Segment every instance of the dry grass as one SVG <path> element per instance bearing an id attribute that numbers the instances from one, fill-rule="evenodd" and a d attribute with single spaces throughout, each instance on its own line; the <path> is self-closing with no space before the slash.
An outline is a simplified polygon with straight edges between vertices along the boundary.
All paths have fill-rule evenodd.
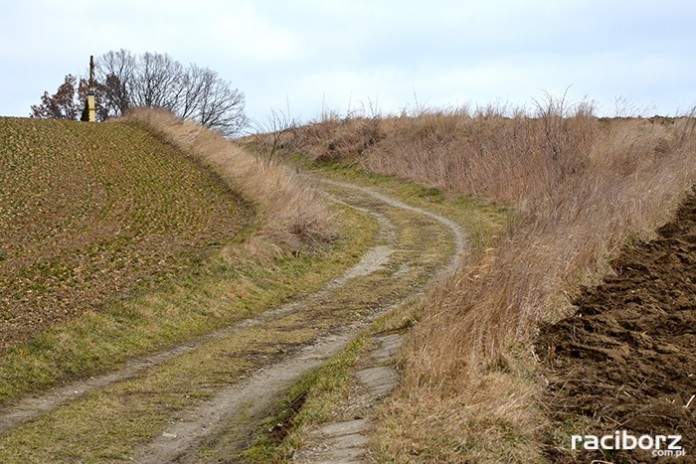
<path id="1" fill-rule="evenodd" d="M 543 384 L 538 372 L 532 342 L 538 324 L 569 314 L 571 296 L 580 283 L 591 283 L 600 270 L 607 270 L 606 259 L 628 238 L 646 233 L 665 220 L 696 177 L 694 118 L 598 120 L 585 105 L 568 108 L 563 101 L 550 98 L 530 113 L 521 111 L 506 114 L 490 109 L 472 115 L 468 112 L 426 112 L 417 116 L 370 120 L 379 139 L 347 144 L 342 156 L 372 171 L 400 176 L 455 193 L 474 196 L 514 207 L 518 216 L 494 250 L 471 258 L 428 304 L 422 321 L 413 331 L 404 351 L 405 375 L 400 393 L 382 409 L 382 427 L 375 446 L 381 460 L 404 462 L 543 462 L 540 440 L 546 417 L 535 399 Z M 325 153 L 336 140 L 359 140 L 364 119 L 321 127 L 310 126 L 306 134 L 309 154 Z"/>
<path id="2" fill-rule="evenodd" d="M 644 233 L 666 219 L 676 202 L 692 183 L 696 174 L 696 161 L 693 157 L 694 140 L 679 138 L 690 121 L 682 120 L 662 124 L 642 120 L 587 123 L 581 119 L 577 132 L 593 131 L 591 137 L 577 137 L 583 149 L 570 150 L 566 160 L 555 161 L 551 157 L 545 162 L 532 158 L 532 166 L 537 166 L 535 184 L 514 202 L 519 212 L 519 219 L 503 238 L 483 269 L 478 266 L 468 266 L 449 283 L 448 289 L 456 288 L 457 292 L 446 291 L 432 304 L 448 310 L 434 318 L 443 321 L 443 328 L 456 321 L 456 328 L 447 329 L 457 344 L 443 343 L 450 355 L 435 363 L 427 362 L 432 375 L 440 377 L 470 355 L 491 359 L 499 356 L 511 340 L 526 340 L 539 320 L 552 320 L 564 314 L 562 291 L 572 289 L 589 278 L 608 255 L 631 234 Z M 520 190 L 507 184 L 500 191 Z M 511 157 L 524 159 L 524 154 L 509 153 Z M 451 356 L 453 346 L 457 347 L 456 356 Z"/>
<path id="3" fill-rule="evenodd" d="M 280 246 L 294 248 L 331 240 L 333 236 L 330 213 L 316 192 L 307 184 L 280 166 L 262 162 L 232 142 L 192 121 L 183 121 L 167 112 L 141 108 L 127 114 L 124 119 L 142 122 L 167 141 L 209 167 L 260 209 L 260 233 Z"/>

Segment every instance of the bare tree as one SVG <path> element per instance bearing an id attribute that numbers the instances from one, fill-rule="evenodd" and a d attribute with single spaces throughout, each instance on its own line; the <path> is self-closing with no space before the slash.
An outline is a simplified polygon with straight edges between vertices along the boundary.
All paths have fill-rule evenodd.
<path id="1" fill-rule="evenodd" d="M 206 127 L 217 130 L 226 135 L 232 135 L 240 132 L 249 122 L 243 112 L 245 103 L 244 95 L 236 89 L 232 89 L 230 84 L 220 79 L 215 72 L 206 69 L 204 84 L 198 102 L 195 119 Z"/>
<path id="2" fill-rule="evenodd" d="M 182 118 L 187 119 L 196 117 L 201 98 L 209 81 L 208 75 L 210 71 L 192 64 L 185 71 L 180 81 L 180 88 L 179 97 L 174 112 Z"/>
<path id="3" fill-rule="evenodd" d="M 137 62 L 136 57 L 129 51 L 122 49 L 118 51 L 109 51 L 96 60 L 96 75 L 97 87 L 102 89 L 104 97 L 104 106 L 107 108 L 108 116 L 120 116 L 128 109 L 131 103 L 129 92 L 131 86 L 134 79 Z"/>
<path id="4" fill-rule="evenodd" d="M 205 126 L 227 135 L 235 135 L 248 125 L 248 121 L 244 113 L 245 100 L 243 93 L 219 77 L 217 73 L 209 69 L 192 64 L 186 68 L 167 54 L 148 53 L 135 57 L 125 50 L 110 52 L 97 60 L 100 64 L 103 57 L 106 64 L 103 68 L 108 72 L 105 78 L 109 91 L 121 97 L 119 108 L 121 113 L 130 106 L 142 106 L 168 109 L 184 119 L 193 119 Z M 109 84 L 110 75 L 113 83 Z"/>
<path id="5" fill-rule="evenodd" d="M 168 55 L 148 52 L 139 57 L 130 92 L 130 99 L 133 106 L 142 106 L 172 110 L 176 107 L 183 69 L 182 65 Z"/>

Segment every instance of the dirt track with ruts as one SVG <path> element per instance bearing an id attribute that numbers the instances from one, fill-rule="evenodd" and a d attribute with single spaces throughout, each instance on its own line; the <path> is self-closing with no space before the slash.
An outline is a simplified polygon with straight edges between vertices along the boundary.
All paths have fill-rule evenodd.
<path id="1" fill-rule="evenodd" d="M 374 217 L 380 227 L 375 242 L 357 265 L 335 279 L 319 292 L 173 349 L 134 361 L 124 370 L 48 392 L 6 408 L 1 414 L 9 419 L 0 424 L 0 459 L 4 462 L 112 462 L 116 461 L 157 462 L 233 462 L 259 428 L 261 420 L 273 409 L 285 390 L 309 370 L 319 365 L 339 350 L 378 316 L 418 296 L 440 276 L 452 271 L 466 245 L 465 234 L 457 224 L 439 215 L 410 206 L 366 188 L 329 181 L 322 186 L 337 202 Z"/>

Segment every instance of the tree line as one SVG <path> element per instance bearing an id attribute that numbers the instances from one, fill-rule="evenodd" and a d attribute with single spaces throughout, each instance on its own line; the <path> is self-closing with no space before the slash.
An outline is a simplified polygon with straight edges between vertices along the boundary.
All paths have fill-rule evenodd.
<path id="1" fill-rule="evenodd" d="M 153 53 L 148 52 L 138 55 L 123 49 L 117 51 L 110 51 L 96 58 L 93 91 L 95 95 L 97 119 L 101 121 L 121 115 L 132 107 L 149 107 L 166 109 L 185 119 L 191 119 L 229 136 L 237 134 L 249 123 L 244 112 L 245 101 L 244 94 L 220 77 L 215 71 L 192 64 L 185 66 L 167 54 Z M 68 74 L 54 95 L 44 91 L 40 104 L 31 106 L 30 117 L 43 118 L 78 119 L 82 112 L 89 88 L 89 80 Z"/>

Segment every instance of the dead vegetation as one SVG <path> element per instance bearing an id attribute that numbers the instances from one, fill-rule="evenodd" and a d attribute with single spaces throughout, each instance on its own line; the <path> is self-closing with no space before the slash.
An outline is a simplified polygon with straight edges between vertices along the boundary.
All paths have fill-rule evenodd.
<path id="1" fill-rule="evenodd" d="M 487 108 L 476 111 L 425 111 L 412 117 L 332 119 L 308 126 L 302 134 L 304 151 L 315 160 L 339 159 L 372 171 L 399 176 L 455 194 L 471 196 L 513 207 L 516 218 L 494 248 L 469 259 L 428 304 L 405 346 L 403 388 L 382 410 L 382 426 L 373 447 L 382 461 L 405 462 L 542 462 L 541 441 L 546 418 L 538 399 L 543 384 L 533 350 L 534 333 L 541 322 L 557 320 L 571 311 L 570 299 L 580 283 L 592 283 L 607 268 L 607 260 L 627 238 L 644 235 L 666 219 L 696 177 L 694 118 L 597 119 L 588 104 L 571 105 L 550 97 L 536 105 L 533 111 Z"/>

